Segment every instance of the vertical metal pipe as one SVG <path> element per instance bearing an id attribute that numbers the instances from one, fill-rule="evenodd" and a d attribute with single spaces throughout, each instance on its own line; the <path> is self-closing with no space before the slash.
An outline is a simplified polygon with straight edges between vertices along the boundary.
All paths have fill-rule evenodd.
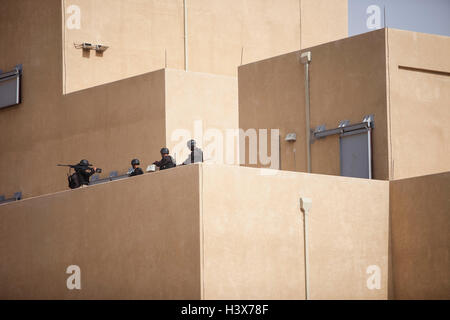
<path id="1" fill-rule="evenodd" d="M 277 169 L 281 170 L 282 166 L 281 165 L 281 137 L 279 134 L 279 151 L 278 149 L 279 155 L 278 154 L 279 158 L 279 168 Z"/>
<path id="2" fill-rule="evenodd" d="M 311 153 L 310 132 L 310 97 L 309 92 L 310 94 L 309 85 L 309 63 L 308 61 L 305 65 L 305 97 L 306 101 L 305 105 L 306 113 L 306 133 L 307 155 L 307 169 L 308 173 L 311 173 Z"/>
<path id="3" fill-rule="evenodd" d="M 244 47 L 242 47 L 241 50 L 241 61 L 240 65 L 244 64 L 243 63 L 243 59 Z"/>
<path id="4" fill-rule="evenodd" d="M 188 69 L 188 33 L 187 14 L 187 10 L 186 1 L 188 0 L 183 0 L 184 8 L 184 59 L 185 71 L 189 70 Z"/>
<path id="5" fill-rule="evenodd" d="M 16 104 L 19 104 L 20 102 L 20 74 L 18 74 L 16 80 Z"/>
<path id="6" fill-rule="evenodd" d="M 310 295 L 309 272 L 309 253 L 308 246 L 309 242 L 308 225 L 308 218 L 312 204 L 312 199 L 308 198 L 300 198 L 300 208 L 303 213 L 303 225 L 304 247 L 304 266 L 305 274 L 304 272 L 305 280 L 305 299 L 308 300 L 310 299 Z"/>
<path id="7" fill-rule="evenodd" d="M 368 162 L 369 174 L 369 179 L 372 179 L 372 158 L 371 141 L 371 128 L 369 128 L 367 132 L 368 138 L 368 158 L 369 164 Z"/>
<path id="8" fill-rule="evenodd" d="M 306 141 L 307 151 L 306 149 L 307 157 L 307 172 L 311 174 L 311 150 L 310 127 L 310 94 L 309 71 L 309 65 L 311 61 L 311 52 L 309 51 L 301 54 L 301 61 L 305 66 L 305 118 L 306 126 L 305 124 L 306 130 Z"/>
<path id="9" fill-rule="evenodd" d="M 296 171 L 296 149 L 294 146 L 293 150 L 294 160 L 294 171 Z"/>
<path id="10" fill-rule="evenodd" d="M 308 218 L 308 213 L 305 209 L 304 214 L 304 256 L 305 276 L 305 296 L 306 300 L 309 300 L 310 295 L 309 290 L 309 269 L 308 267 L 309 263 L 308 238 L 308 223 L 307 216 Z"/>

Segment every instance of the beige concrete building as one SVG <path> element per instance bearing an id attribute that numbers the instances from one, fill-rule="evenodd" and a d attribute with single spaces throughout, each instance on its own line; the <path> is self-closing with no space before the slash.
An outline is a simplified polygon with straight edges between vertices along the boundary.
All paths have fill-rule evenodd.
<path id="1" fill-rule="evenodd" d="M 186 69 L 190 71 L 237 76 L 237 66 L 318 44 L 347 37 L 347 0 L 341 0 L 193 0 L 134 0 L 130 1 L 110 0 L 63 0 L 63 55 L 64 85 L 63 90 L 67 93 L 164 68 Z M 87 53 L 75 48 L 75 44 L 80 44 L 85 42 L 110 46 L 103 54 Z"/>
<path id="2" fill-rule="evenodd" d="M 60 1 L 53 1 L 53 5 L 42 6 L 33 1 L 17 3 L 8 0 L 3 7 L 0 26 L 2 41 L 12 45 L 0 47 L 0 70 L 9 70 L 19 63 L 23 64 L 22 88 L 23 102 L 18 106 L 0 110 L 0 150 L 0 194 L 10 195 L 20 190 L 26 198 L 66 189 L 65 169 L 55 167 L 59 163 L 75 163 L 85 158 L 103 169 L 103 177 L 111 171 L 127 172 L 131 159 L 138 157 L 145 166 L 160 158 L 159 151 L 164 145 L 173 150 L 177 144 L 183 145 L 182 152 L 176 155 L 177 160 L 182 162 L 187 155 L 186 142 L 191 136 L 180 136 L 174 140 L 170 139 L 175 130 L 187 130 L 194 134 L 194 126 L 199 120 L 204 132 L 210 127 L 219 130 L 238 128 L 237 81 L 236 77 L 189 72 L 171 69 L 165 69 L 65 95 L 62 93 L 63 81 L 61 28 Z M 39 13 L 40 19 L 14 27 L 6 23 L 12 14 L 21 11 L 19 18 L 24 20 L 32 12 Z M 13 40 L 19 38 L 23 41 L 19 44 Z M 10 168 L 21 168 L 19 172 Z"/>
<path id="3" fill-rule="evenodd" d="M 204 50 L 218 56 L 214 58 L 197 53 L 188 54 L 190 64 L 199 67 L 187 68 L 194 71 L 219 73 L 215 75 L 201 72 L 185 73 L 176 69 L 162 71 L 165 66 L 183 69 L 183 62 L 162 64 L 153 60 L 159 57 L 155 52 L 167 46 L 168 57 L 179 50 L 163 41 L 175 41 L 177 36 L 158 31 L 169 31 L 177 25 L 173 21 L 183 17 L 183 1 L 132 1 L 126 7 L 122 1 L 51 0 L 43 6 L 30 0 L 19 3 L 7 0 L 2 6 L 2 41 L 11 45 L 0 47 L 0 70 L 11 70 L 17 64 L 23 64 L 22 90 L 23 100 L 20 107 L 0 110 L 2 132 L 9 133 L 1 137 L 2 157 L 0 157 L 0 194 L 8 195 L 20 190 L 26 198 L 64 189 L 66 182 L 59 177 L 61 170 L 57 174 L 48 174 L 48 164 L 73 163 L 81 156 L 102 167 L 106 175 L 111 171 L 125 172 L 132 157 L 139 157 L 148 165 L 159 157 L 158 151 L 163 145 L 172 149 L 178 144 L 171 139 L 176 130 L 189 130 L 194 135 L 195 127 L 200 121 L 204 133 L 209 129 L 219 130 L 225 138 L 227 130 L 239 129 L 237 107 L 238 106 L 237 79 L 229 75 L 235 75 L 239 63 L 229 59 L 232 57 L 229 52 L 221 52 L 221 38 L 227 38 L 238 42 L 231 47 L 240 47 L 247 43 L 257 43 L 258 46 L 248 46 L 246 62 L 297 49 L 296 41 L 288 37 L 300 39 L 299 17 L 295 15 L 315 12 L 326 16 L 316 20 L 319 26 L 330 18 L 333 24 L 341 26 L 328 34 L 319 28 L 320 36 L 314 38 L 319 42 L 346 36 L 346 24 L 335 21 L 337 15 L 331 15 L 331 11 L 346 11 L 346 1 L 334 1 L 326 6 L 317 2 L 284 0 L 282 5 L 279 2 L 250 1 L 243 7 L 241 1 L 224 8 L 223 1 L 208 1 L 206 4 L 196 0 L 187 1 L 189 12 L 198 18 L 189 18 L 193 27 L 197 20 L 204 23 L 205 17 L 214 17 L 211 23 L 223 26 L 233 24 L 243 25 L 240 32 L 228 34 L 228 28 L 222 37 L 216 28 L 198 28 L 198 37 L 208 39 L 208 31 L 220 38 L 215 43 L 206 41 L 212 47 Z M 238 138 L 215 162 L 238 163 Z M 91 43 L 111 46 L 103 53 L 75 48 L 74 45 L 89 41 Z M 28 23 L 17 25 L 8 23 L 12 14 L 21 11 L 19 18 Z M 259 28 L 268 23 L 271 34 L 265 41 Z M 304 31 L 311 35 L 315 29 L 310 24 L 302 24 Z M 187 149 L 176 153 L 177 162 L 185 159 Z M 22 169 L 21 174 L 8 169 L 12 163 Z M 33 11 L 41 17 L 32 21 L 27 18 Z M 188 43 L 190 50 L 197 50 L 197 45 Z M 258 38 L 242 37 L 241 32 Z M 224 66 L 228 71 L 221 71 L 216 68 Z M 157 34 L 147 32 L 146 25 Z M 127 43 L 139 43 L 138 46 L 128 46 Z M 248 51 L 250 47 L 254 48 L 250 58 Z M 193 40 L 197 32 L 190 31 Z M 288 11 L 292 19 L 285 19 Z M 147 36 L 147 41 L 137 41 Z M 212 66 L 200 67 L 201 64 Z M 145 73 L 157 69 L 150 74 Z"/>
<path id="4" fill-rule="evenodd" d="M 0 266 L 0 299 L 305 299 L 307 291 L 310 299 L 449 299 L 450 286 L 448 271 L 450 266 L 448 230 L 450 205 L 446 191 L 450 183 L 448 173 L 391 182 L 241 167 L 200 164 L 187 166 L 72 191 L 64 191 L 0 206 L 0 254 L 3 262 Z M 81 290 L 68 290 L 66 283 L 71 273 L 65 271 L 74 264 L 81 269 Z M 308 198 L 313 201 L 305 224 L 299 198 Z"/>
<path id="5" fill-rule="evenodd" d="M 385 29 L 342 40 L 347 34 L 347 0 L 222 1 L 218 0 L 94 0 L 3 1 L 0 13 L 0 44 L 0 83 L 0 104 L 7 100 L 3 84 L 11 85 L 9 71 L 22 64 L 20 76 L 12 75 L 20 86 L 21 103 L 0 110 L 0 196 L 20 191 L 24 199 L 7 203 L 0 198 L 0 299 L 450 299 L 449 187 L 449 132 L 444 120 L 449 118 L 450 92 L 449 37 Z M 168 146 L 179 164 L 187 155 L 186 140 L 195 138 L 204 151 L 206 162 L 68 191 L 64 168 L 56 168 L 57 163 L 76 163 L 83 157 L 103 169 L 102 177 L 114 170 L 125 174 L 132 158 L 139 157 L 144 168 L 159 158 L 160 147 Z M 337 134 L 311 143 L 311 173 L 307 173 L 307 109 L 312 130 L 321 125 L 335 129 L 343 119 L 358 124 L 366 115 L 372 115 L 371 137 L 372 179 L 340 177 L 340 141 Z M 252 130 L 279 130 L 281 136 L 261 144 L 262 131 L 257 131 L 257 167 L 263 167 L 261 158 L 267 150 L 277 170 L 247 167 L 252 145 L 241 139 Z M 305 52 L 312 53 L 306 80 Z M 284 141 L 289 132 L 296 134 L 295 141 Z"/>
<path id="6" fill-rule="evenodd" d="M 450 63 L 448 56 L 450 41 L 448 37 L 388 29 L 383 29 L 276 57 L 239 67 L 239 126 L 245 130 L 252 128 L 268 128 L 279 129 L 281 138 L 280 147 L 281 169 L 307 172 L 307 159 L 305 77 L 305 67 L 300 58 L 302 52 L 311 52 L 309 76 L 310 127 L 313 131 L 317 126 L 326 125 L 326 129 L 336 128 L 343 119 L 358 124 L 367 115 L 373 115 L 375 127 L 372 131 L 372 163 L 373 179 L 392 180 L 443 172 L 450 170 L 450 129 L 444 123 L 450 116 Z M 340 175 L 340 153 L 339 136 L 335 135 L 311 142 L 311 173 Z M 287 133 L 297 133 L 297 142 L 285 142 Z M 246 165 L 249 160 L 247 151 Z"/>
<path id="7" fill-rule="evenodd" d="M 103 169 L 102 177 L 108 176 L 111 171 L 117 171 L 121 174 L 126 173 L 133 158 L 139 158 L 144 168 L 161 158 L 159 150 L 166 145 L 180 164 L 188 157 L 187 141 L 195 136 L 198 126 L 203 131 L 213 128 L 220 131 L 238 128 L 237 99 L 237 82 L 234 77 L 186 72 L 177 70 L 165 69 L 147 74 L 66 95 L 56 94 L 50 103 L 48 97 L 37 92 L 31 95 L 17 109 L 2 110 L 1 129 L 7 134 L 2 137 L 2 155 L 0 159 L 0 190 L 8 195 L 21 190 L 24 197 L 36 196 L 65 189 L 67 185 L 65 168 L 56 168 L 56 164 L 78 163 L 82 157 Z M 40 87 L 40 83 L 27 78 L 25 73 L 23 83 L 25 88 Z M 10 170 L 11 166 L 22 168 L 22 173 Z M 234 162 L 238 161 L 238 148 L 236 144 Z M 20 123 L 35 123 L 30 126 L 21 126 Z"/>
<path id="8" fill-rule="evenodd" d="M 444 173 L 394 181 L 390 182 L 390 207 L 391 212 L 390 223 L 392 268 L 391 277 L 392 282 L 391 289 L 391 296 L 396 299 L 450 299 L 450 257 L 449 252 L 450 236 L 448 231 L 450 227 L 449 213 L 450 209 L 449 190 L 450 184 L 450 173 Z"/>
<path id="9" fill-rule="evenodd" d="M 0 255 L 5 263 L 0 266 L 0 298 L 7 299 L 237 299 L 305 299 L 305 279 L 309 278 L 311 299 L 386 299 L 388 291 L 389 182 L 275 171 L 273 176 L 262 170 L 235 166 L 192 165 L 119 181 L 34 198 L 0 206 Z M 300 209 L 300 197 L 311 197 L 313 204 L 308 225 L 309 271 L 305 278 L 303 214 Z M 81 290 L 68 290 L 66 268 L 75 264 L 81 268 Z M 379 266 L 380 289 L 368 289 L 366 269 L 373 265 Z M 334 196 L 323 198 L 323 188 L 329 189 Z M 363 209 L 367 200 L 374 204 L 367 209 Z"/>

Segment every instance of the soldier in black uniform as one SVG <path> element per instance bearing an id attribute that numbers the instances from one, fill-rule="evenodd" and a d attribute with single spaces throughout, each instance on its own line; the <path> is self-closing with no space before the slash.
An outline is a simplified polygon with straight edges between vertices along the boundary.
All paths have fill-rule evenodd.
<path id="1" fill-rule="evenodd" d="M 160 168 L 160 170 L 163 170 L 171 168 L 176 167 L 176 165 L 173 159 L 169 154 L 169 149 L 167 148 L 162 148 L 160 151 L 162 158 L 160 161 L 155 161 L 153 164 Z"/>
<path id="2" fill-rule="evenodd" d="M 133 159 L 131 162 L 131 164 L 133 168 L 133 171 L 128 175 L 131 177 L 139 175 L 142 175 L 144 173 L 142 169 L 138 166 L 140 165 L 140 161 L 137 159 Z"/>
<path id="3" fill-rule="evenodd" d="M 93 165 L 91 165 L 88 160 L 83 159 L 77 165 L 73 166 L 71 166 L 75 171 L 77 173 L 79 180 L 81 186 L 88 185 L 89 185 L 89 180 L 92 175 L 97 171 L 97 167 L 89 167 Z"/>
<path id="4" fill-rule="evenodd" d="M 186 165 L 194 163 L 203 162 L 203 151 L 199 148 L 197 148 L 195 140 L 192 139 L 187 142 L 187 146 L 190 151 L 191 151 L 190 155 L 183 163 L 183 165 Z"/>

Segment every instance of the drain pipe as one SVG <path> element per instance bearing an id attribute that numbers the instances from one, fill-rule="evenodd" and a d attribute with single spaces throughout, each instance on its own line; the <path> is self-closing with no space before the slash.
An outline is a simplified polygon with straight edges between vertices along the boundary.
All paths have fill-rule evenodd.
<path id="1" fill-rule="evenodd" d="M 306 139 L 307 151 L 306 149 L 307 157 L 307 172 L 311 174 L 311 144 L 310 133 L 311 135 L 310 126 L 310 94 L 309 71 L 309 67 L 311 60 L 311 52 L 310 51 L 306 52 L 303 52 L 300 57 L 301 63 L 305 65 L 305 106 L 306 134 Z"/>
<path id="2" fill-rule="evenodd" d="M 310 299 L 309 272 L 309 252 L 308 247 L 309 243 L 308 230 L 308 218 L 310 210 L 312 206 L 312 200 L 309 198 L 300 198 L 300 208 L 303 213 L 304 221 L 303 225 L 304 245 L 304 258 L 305 280 L 305 299 L 308 300 Z"/>
<path id="3" fill-rule="evenodd" d="M 188 0 L 183 0 L 184 10 L 184 59 L 185 71 L 189 70 L 188 69 L 188 33 L 187 14 L 187 10 L 186 1 Z"/>

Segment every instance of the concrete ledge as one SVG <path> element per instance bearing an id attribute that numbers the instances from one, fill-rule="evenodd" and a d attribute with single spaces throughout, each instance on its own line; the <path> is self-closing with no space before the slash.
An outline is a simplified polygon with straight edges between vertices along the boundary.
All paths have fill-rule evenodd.
<path id="1" fill-rule="evenodd" d="M 0 255 L 3 262 L 0 267 L 0 298 L 7 299 L 280 299 L 305 299 L 303 219 L 298 198 L 307 196 L 313 200 L 309 230 L 311 299 L 387 299 L 388 231 L 388 182 L 228 166 L 197 164 L 98 185 L 33 198 L 0 207 Z M 66 283 L 71 274 L 66 273 L 67 267 L 77 265 L 81 272 L 81 290 L 69 290 Z M 379 266 L 380 289 L 367 288 L 367 268 L 372 265 Z"/>

